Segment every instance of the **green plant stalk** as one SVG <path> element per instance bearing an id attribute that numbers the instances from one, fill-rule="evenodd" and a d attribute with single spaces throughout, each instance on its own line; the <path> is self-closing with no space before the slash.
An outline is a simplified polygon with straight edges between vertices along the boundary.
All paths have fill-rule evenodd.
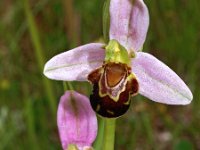
<path id="1" fill-rule="evenodd" d="M 98 122 L 98 131 L 96 139 L 93 145 L 94 149 L 97 150 L 102 150 L 103 141 L 104 137 L 104 121 L 106 121 L 102 118 L 97 116 Z"/>
<path id="2" fill-rule="evenodd" d="M 73 91 L 74 90 L 73 85 L 69 82 L 63 81 L 63 86 L 64 92 L 67 90 L 72 90 Z"/>
<path id="3" fill-rule="evenodd" d="M 42 47 L 40 42 L 39 35 L 33 15 L 30 9 L 29 3 L 28 0 L 23 0 L 25 14 L 26 16 L 29 30 L 31 39 L 34 47 L 36 59 L 37 59 L 39 70 L 40 68 L 40 72 L 43 72 L 43 69 L 45 62 L 44 56 L 42 51 Z M 46 94 L 48 98 L 51 109 L 51 110 L 54 116 L 56 113 L 56 98 L 54 94 L 53 95 L 54 91 L 53 88 L 50 82 L 50 81 L 45 78 L 42 78 L 44 87 L 45 89 Z"/>
<path id="4" fill-rule="evenodd" d="M 116 119 L 111 119 L 105 118 L 104 133 L 104 137 L 103 148 L 101 149 L 106 150 L 114 150 L 115 133 L 115 125 Z"/>
<path id="5" fill-rule="evenodd" d="M 63 85 L 64 93 L 68 88 L 67 83 L 63 81 Z"/>
<path id="6" fill-rule="evenodd" d="M 69 88 L 69 90 L 74 90 L 73 85 L 69 82 L 67 82 L 67 84 Z"/>

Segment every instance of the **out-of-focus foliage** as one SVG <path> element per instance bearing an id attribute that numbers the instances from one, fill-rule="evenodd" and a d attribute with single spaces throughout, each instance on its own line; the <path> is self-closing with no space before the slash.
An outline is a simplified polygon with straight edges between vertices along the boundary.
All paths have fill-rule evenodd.
<path id="1" fill-rule="evenodd" d="M 148 51 L 167 64 L 186 82 L 191 89 L 194 95 L 194 99 L 190 105 L 186 106 L 168 106 L 152 102 L 141 96 L 137 96 L 132 99 L 132 105 L 128 113 L 117 120 L 116 141 L 116 150 L 127 150 L 140 149 L 145 150 L 154 149 L 163 150 L 168 149 L 179 150 L 188 149 L 186 150 L 200 149 L 200 86 L 200 45 L 200 0 L 167 0 L 163 1 L 153 0 L 149 1 L 145 0 L 150 12 L 150 27 L 144 47 L 144 51 Z M 17 150 L 29 149 L 38 150 L 50 150 L 61 149 L 56 124 L 56 116 L 52 113 L 48 99 L 42 82 L 43 74 L 38 68 L 37 59 L 35 55 L 34 47 L 28 29 L 27 21 L 24 12 L 23 5 L 23 1 L 2 0 L 0 3 L 0 101 L 0 149 Z M 45 61 L 57 54 L 78 45 L 100 40 L 102 39 L 102 18 L 103 0 L 63 0 L 30 0 L 31 10 L 34 15 L 39 33 Z M 63 93 L 63 89 L 62 82 L 54 81 L 50 81 L 53 87 L 57 107 L 59 98 Z M 89 83 L 84 83 L 72 82 L 75 89 L 82 93 L 89 94 L 91 89 Z M 74 3 L 69 5 L 71 1 Z"/>

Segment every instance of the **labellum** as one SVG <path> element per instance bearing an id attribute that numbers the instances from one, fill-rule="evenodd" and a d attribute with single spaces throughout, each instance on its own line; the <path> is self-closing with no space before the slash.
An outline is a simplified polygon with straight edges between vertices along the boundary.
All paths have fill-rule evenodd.
<path id="1" fill-rule="evenodd" d="M 132 95 L 136 95 L 138 91 L 139 86 L 135 76 L 132 72 L 131 74 L 131 69 L 122 59 L 120 55 L 121 48 L 119 47 L 119 43 L 114 42 L 114 46 L 113 43 L 109 44 L 106 48 L 106 58 L 102 66 L 102 67 L 99 68 L 91 72 L 88 76 L 88 80 L 92 82 L 93 86 L 93 92 L 90 97 L 90 102 L 94 111 L 95 111 L 100 115 L 104 117 L 112 118 L 121 116 L 122 115 L 127 111 L 130 105 L 130 96 Z M 112 45 L 111 47 L 115 49 L 110 50 L 110 45 Z M 108 53 L 111 56 L 107 56 Z"/>

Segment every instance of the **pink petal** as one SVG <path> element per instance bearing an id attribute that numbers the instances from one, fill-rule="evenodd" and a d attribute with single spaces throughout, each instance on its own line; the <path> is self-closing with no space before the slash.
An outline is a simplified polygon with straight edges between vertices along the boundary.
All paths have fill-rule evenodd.
<path id="1" fill-rule="evenodd" d="M 111 0 L 110 7 L 110 39 L 115 39 L 117 40 L 124 46 L 129 50 L 133 50 L 137 51 L 141 49 L 146 38 L 146 36 L 149 24 L 149 15 L 148 10 L 143 0 L 135 0 L 134 4 L 131 0 Z"/>
<path id="2" fill-rule="evenodd" d="M 136 58 L 132 60 L 132 69 L 135 74 L 136 74 L 140 86 L 139 93 L 145 96 L 154 101 L 167 104 L 182 105 L 189 104 L 193 98 L 193 96 L 190 90 L 178 75 L 170 69 L 170 68 L 160 61 L 153 56 L 149 54 L 141 52 L 138 52 Z"/>
<path id="3" fill-rule="evenodd" d="M 46 63 L 44 69 L 44 75 L 51 79 L 59 80 L 70 81 L 76 80 L 81 81 L 87 80 L 87 75 L 93 70 L 101 66 L 103 62 L 105 55 L 105 53 L 103 47 L 105 45 L 98 43 L 93 43 L 85 45 L 73 49 L 55 56 Z"/>
<path id="4" fill-rule="evenodd" d="M 57 122 L 60 138 L 62 145 L 63 149 L 66 150 L 69 144 L 73 144 L 78 145 L 79 149 L 83 149 L 85 147 L 90 147 L 95 139 L 97 134 L 97 119 L 95 113 L 92 109 L 90 105 L 89 100 L 86 96 L 80 94 L 74 91 L 68 91 L 61 97 L 60 102 L 58 107 L 57 118 Z"/>

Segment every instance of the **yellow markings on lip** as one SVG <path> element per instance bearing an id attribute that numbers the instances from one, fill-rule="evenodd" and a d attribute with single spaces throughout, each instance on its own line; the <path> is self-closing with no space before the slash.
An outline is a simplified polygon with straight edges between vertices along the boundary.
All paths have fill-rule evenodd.
<path id="1" fill-rule="evenodd" d="M 128 71 L 126 67 L 125 69 L 126 66 L 122 66 L 122 64 L 114 63 L 106 63 L 103 69 L 104 71 L 100 77 L 100 79 L 98 83 L 99 89 L 99 96 L 102 97 L 109 96 L 113 101 L 118 102 L 120 97 L 120 94 L 126 90 L 127 78 Z M 102 82 L 105 82 L 105 88 L 108 90 L 103 92 L 102 91 Z M 118 86 L 121 87 L 118 92 L 113 95 L 113 90 L 117 90 Z M 104 79 L 106 81 L 103 81 L 103 77 Z"/>
<path id="2" fill-rule="evenodd" d="M 98 104 L 96 108 L 96 112 L 98 112 L 99 111 L 101 106 Z"/>
<path id="3" fill-rule="evenodd" d="M 130 103 L 130 97 L 129 95 L 128 101 L 125 102 L 124 105 L 129 105 Z"/>
<path id="4" fill-rule="evenodd" d="M 106 110 L 109 114 L 113 115 L 116 114 L 112 111 L 108 110 Z"/>
<path id="5" fill-rule="evenodd" d="M 118 92 L 117 96 L 113 96 L 111 93 L 107 92 L 105 94 L 101 92 L 101 90 L 99 90 L 99 96 L 102 97 L 109 96 L 113 101 L 118 102 L 119 100 L 120 94 L 126 90 L 126 86 L 122 86 L 124 87 Z M 100 82 L 98 83 L 99 89 L 101 89 L 102 88 Z M 127 81 L 126 79 L 124 84 L 126 85 Z M 101 81 L 102 77 L 102 75 L 100 79 Z"/>

